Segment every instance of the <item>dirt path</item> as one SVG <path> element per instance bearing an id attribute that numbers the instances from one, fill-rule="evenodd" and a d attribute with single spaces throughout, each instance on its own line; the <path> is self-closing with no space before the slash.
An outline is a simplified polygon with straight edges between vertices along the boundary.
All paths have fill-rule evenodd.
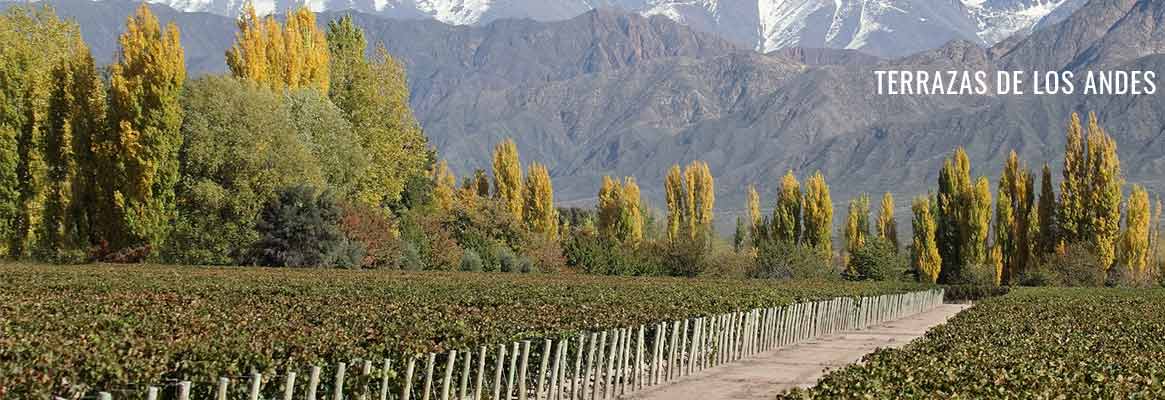
<path id="1" fill-rule="evenodd" d="M 900 347 L 921 336 L 930 328 L 940 324 L 969 306 L 963 305 L 945 304 L 927 312 L 872 327 L 866 330 L 844 332 L 778 349 L 730 364 L 706 370 L 677 380 L 672 383 L 639 392 L 627 397 L 633 399 L 692 399 L 707 400 L 770 399 L 777 394 L 794 387 L 808 387 L 814 385 L 827 368 L 836 368 L 859 361 L 861 357 L 877 348 Z"/>

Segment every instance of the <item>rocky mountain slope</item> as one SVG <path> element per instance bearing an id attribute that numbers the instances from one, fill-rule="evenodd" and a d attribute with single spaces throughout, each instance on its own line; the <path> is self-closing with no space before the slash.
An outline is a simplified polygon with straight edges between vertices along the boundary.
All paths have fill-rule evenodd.
<path id="1" fill-rule="evenodd" d="M 663 16 L 675 22 L 723 37 L 742 47 L 767 52 L 792 47 L 852 49 L 887 57 L 901 56 L 937 47 L 957 38 L 988 46 L 1017 33 L 1027 34 L 1037 25 L 1054 23 L 1081 5 L 1082 0 L 694 0 L 292 0 L 253 0 L 260 13 L 278 13 L 303 3 L 316 11 L 354 10 L 363 13 L 399 19 L 428 19 L 455 25 L 485 25 L 500 19 L 532 19 L 538 21 L 558 21 L 571 19 L 593 9 L 614 9 L 650 16 Z M 243 5 L 245 0 L 147 0 L 186 12 L 205 12 L 234 17 Z"/>

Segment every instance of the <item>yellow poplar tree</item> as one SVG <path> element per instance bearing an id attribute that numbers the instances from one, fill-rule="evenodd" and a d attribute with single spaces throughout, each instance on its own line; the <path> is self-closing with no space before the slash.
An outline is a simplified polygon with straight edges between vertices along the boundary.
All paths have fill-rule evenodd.
<path id="1" fill-rule="evenodd" d="M 183 51 L 177 27 L 171 22 L 164 31 L 144 2 L 128 20 L 126 29 L 119 39 L 120 49 L 110 69 L 109 122 L 118 139 L 100 144 L 102 153 L 110 159 L 119 160 L 120 171 L 106 172 L 119 176 L 119 181 L 111 187 L 117 215 L 121 216 L 123 223 L 103 235 L 116 248 L 145 244 L 157 249 L 169 230 L 175 207 L 174 189 L 179 177 L 177 154 L 182 141 L 179 129 L 183 118 L 179 98 L 186 76 Z"/>
<path id="2" fill-rule="evenodd" d="M 234 76 L 253 81 L 274 89 L 311 87 L 325 93 L 329 87 L 329 53 L 328 44 L 324 34 L 317 25 L 314 13 L 305 7 L 300 7 L 288 13 L 285 26 L 281 27 L 272 15 L 262 18 L 257 16 L 253 3 L 248 1 L 244 6 L 237 23 L 238 30 L 235 42 L 226 53 L 226 60 L 229 68 Z"/>
<path id="3" fill-rule="evenodd" d="M 700 238 L 711 233 L 713 218 L 713 211 L 715 199 L 714 192 L 714 181 L 708 163 L 701 161 L 693 161 L 685 170 L 684 174 L 687 186 L 687 197 L 689 201 L 690 218 L 688 223 L 689 233 L 693 239 Z"/>
<path id="4" fill-rule="evenodd" d="M 782 179 L 778 190 L 772 223 L 772 235 L 777 240 L 792 243 L 799 243 L 802 229 L 802 207 L 803 196 L 801 192 L 800 184 L 790 169 Z"/>
<path id="5" fill-rule="evenodd" d="M 971 178 L 971 165 L 964 148 L 958 147 L 952 157 L 945 160 L 939 175 L 935 210 L 936 230 L 936 240 L 943 264 L 939 281 L 946 283 L 961 277 L 963 266 L 986 263 L 988 256 L 987 242 L 992 214 L 990 185 L 985 176 L 974 182 Z"/>
<path id="6" fill-rule="evenodd" d="M 864 247 L 868 240 L 869 232 L 869 196 L 864 193 L 849 202 L 847 217 L 843 235 L 845 241 L 846 261 L 846 265 L 848 265 L 848 259 L 855 252 Z"/>
<path id="7" fill-rule="evenodd" d="M 644 232 L 644 218 L 642 211 L 641 191 L 634 177 L 625 177 L 622 189 L 621 220 L 625 234 L 624 241 L 634 244 L 638 243 L 642 240 Z"/>
<path id="8" fill-rule="evenodd" d="M 833 207 L 829 188 L 822 173 L 818 171 L 806 181 L 806 187 L 803 200 L 803 222 L 804 226 L 803 243 L 808 246 L 819 250 L 827 259 L 832 256 L 832 239 L 831 235 L 833 223 Z"/>
<path id="9" fill-rule="evenodd" d="M 897 225 L 894 214 L 894 199 L 891 193 L 887 192 L 882 197 L 879 214 L 876 220 L 875 226 L 877 237 L 888 241 L 897 252 L 899 245 L 897 230 Z"/>
<path id="10" fill-rule="evenodd" d="M 1126 206 L 1126 228 L 1122 235 L 1120 247 L 1120 263 L 1130 275 L 1139 278 L 1148 276 L 1150 261 L 1150 247 L 1152 241 L 1150 223 L 1152 212 L 1148 193 L 1141 185 L 1134 185 Z"/>
<path id="11" fill-rule="evenodd" d="M 748 187 L 747 199 L 748 219 L 749 224 L 748 226 L 750 230 L 755 229 L 761 222 L 760 199 L 759 194 L 755 186 L 751 184 Z"/>
<path id="12" fill-rule="evenodd" d="M 912 205 L 913 217 L 912 223 L 913 231 L 913 240 L 911 248 L 911 258 L 912 266 L 918 273 L 920 282 L 935 284 L 940 274 L 942 262 L 935 238 L 936 230 L 936 223 L 933 216 L 930 198 L 926 196 L 920 196 L 914 200 Z"/>
<path id="13" fill-rule="evenodd" d="M 1066 134 L 1066 144 L 1060 194 L 1060 200 L 1058 205 L 1057 228 L 1062 239 L 1067 242 L 1073 242 L 1079 240 L 1083 237 L 1079 224 L 1084 218 L 1087 181 L 1087 163 L 1080 118 L 1077 113 L 1072 113 Z"/>
<path id="14" fill-rule="evenodd" d="M 1086 192 L 1084 213 L 1086 222 L 1080 231 L 1093 241 L 1101 265 L 1107 270 L 1115 260 L 1115 250 L 1120 232 L 1120 208 L 1122 201 L 1122 188 L 1124 183 L 1121 172 L 1116 143 L 1099 125 L 1096 115 L 1091 114 L 1087 137 L 1087 154 L 1088 188 Z"/>
<path id="15" fill-rule="evenodd" d="M 456 188 L 456 179 L 453 173 L 450 169 L 446 160 L 439 161 L 434 169 L 432 178 L 434 183 L 433 196 L 434 205 L 441 210 L 447 211 L 451 209 L 454 203 Z"/>
<path id="16" fill-rule="evenodd" d="M 557 211 L 554 206 L 552 182 L 546 167 L 534 161 L 529 167 L 525 185 L 525 209 L 524 213 L 527 225 L 532 231 L 542 235 L 548 240 L 558 240 L 558 220 Z"/>
<path id="17" fill-rule="evenodd" d="M 1031 220 L 1033 216 L 1033 178 L 1029 169 L 1020 162 L 1016 153 L 1012 150 L 999 179 L 997 192 L 999 198 L 996 203 L 995 244 L 1000 247 L 1003 266 L 1004 282 L 1009 282 L 1029 266 L 1034 256 L 1033 246 L 1037 239 L 1029 235 L 1036 232 L 1036 223 Z"/>
<path id="18" fill-rule="evenodd" d="M 685 188 L 684 178 L 678 165 L 673 165 L 669 170 L 665 180 L 665 191 L 667 207 L 667 235 L 670 240 L 676 240 L 679 236 L 681 230 L 681 226 L 687 221 L 687 192 Z"/>
<path id="19" fill-rule="evenodd" d="M 604 236 L 623 243 L 637 244 L 642 238 L 643 232 L 643 220 L 640 210 L 640 190 L 634 178 L 629 177 L 622 183 L 617 179 L 605 175 L 599 194 L 598 205 L 598 230 Z"/>
<path id="20" fill-rule="evenodd" d="M 506 139 L 495 147 L 492 162 L 494 182 L 494 196 L 502 201 L 517 221 L 523 221 L 523 182 L 522 173 L 517 146 L 512 139 Z"/>

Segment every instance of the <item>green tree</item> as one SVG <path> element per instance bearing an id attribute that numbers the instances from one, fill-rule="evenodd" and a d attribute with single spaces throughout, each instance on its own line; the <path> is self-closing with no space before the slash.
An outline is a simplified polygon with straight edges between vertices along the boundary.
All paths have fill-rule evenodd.
<path id="1" fill-rule="evenodd" d="M 1047 256 L 1054 252 L 1059 239 L 1057 233 L 1057 227 L 1056 218 L 1058 214 L 1056 207 L 1056 198 L 1052 183 L 1051 173 L 1049 165 L 1045 162 L 1041 174 L 1041 190 L 1037 208 L 1038 236 L 1036 240 L 1036 254 L 1042 258 Z"/>
<path id="2" fill-rule="evenodd" d="M 427 141 L 408 104 L 409 92 L 403 67 L 381 46 L 377 46 L 371 61 L 364 56 L 366 44 L 362 30 L 355 25 L 350 16 L 329 22 L 326 37 L 329 49 L 329 96 L 334 104 L 344 111 L 346 118 L 351 124 L 371 162 L 369 169 L 359 180 L 357 200 L 371 206 L 383 206 L 400 200 L 407 179 L 414 176 L 425 176 L 432 166 Z"/>
<path id="3" fill-rule="evenodd" d="M 1091 114 L 1089 123 L 1087 137 L 1087 170 L 1088 174 L 1084 213 L 1085 219 L 1081 225 L 1081 231 L 1085 238 L 1090 238 L 1106 271 L 1114 262 L 1117 242 L 1119 238 L 1123 180 L 1115 140 L 1100 127 L 1096 114 Z"/>
<path id="4" fill-rule="evenodd" d="M 1086 190 L 1088 184 L 1087 173 L 1087 161 L 1083 139 L 1083 128 L 1078 114 L 1073 113 L 1067 128 L 1063 170 L 1063 179 L 1061 183 L 1060 200 L 1058 206 L 1058 231 L 1062 239 L 1067 242 L 1075 242 L 1082 238 L 1079 224 L 1084 219 L 1087 195 Z"/>
<path id="5" fill-rule="evenodd" d="M 208 77 L 193 81 L 186 89 L 181 102 L 187 113 L 182 125 L 183 145 L 180 152 L 182 174 L 178 190 L 179 206 L 176 227 L 164 251 L 165 258 L 172 262 L 198 264 L 229 264 L 237 261 L 260 235 L 254 228 L 261 209 L 275 198 L 281 188 L 298 185 L 323 186 L 324 181 L 319 164 L 294 128 L 291 108 L 283 102 L 283 97 L 254 83 L 227 77 Z"/>
<path id="6" fill-rule="evenodd" d="M 102 235 L 115 249 L 143 245 L 156 249 L 164 242 L 173 219 L 175 201 L 174 188 L 179 178 L 178 151 L 181 144 L 180 128 L 183 115 L 179 99 L 186 76 L 183 51 L 177 27 L 171 23 L 164 31 L 144 2 L 127 22 L 126 30 L 119 38 L 120 49 L 110 70 L 109 123 L 117 138 L 98 145 L 110 159 L 116 159 L 119 170 L 109 174 L 116 177 L 113 184 L 104 187 L 111 188 L 115 215 L 120 216 L 120 224 L 102 229 Z"/>
<path id="7" fill-rule="evenodd" d="M 61 21 L 50 7 L 20 5 L 6 8 L 0 16 L 0 116 L 0 236 L 0 247 L 13 257 L 28 256 L 41 223 L 45 199 L 46 167 L 42 148 L 49 117 L 49 100 L 52 87 L 52 72 L 54 68 L 77 58 L 85 50 L 76 23 Z"/>
<path id="8" fill-rule="evenodd" d="M 944 283 L 955 282 L 964 276 L 963 267 L 970 265 L 977 265 L 985 263 L 988 257 L 987 242 L 992 214 L 990 185 L 985 176 L 972 182 L 971 173 L 971 164 L 964 149 L 960 147 L 956 149 L 952 157 L 945 160 L 939 175 L 935 212 L 936 227 L 936 240 L 943 264 L 939 281 Z"/>
<path id="9" fill-rule="evenodd" d="M 918 272 L 919 280 L 925 283 L 937 283 L 943 263 L 936 241 L 936 222 L 933 216 L 933 209 L 929 197 L 922 196 L 915 199 L 912 206 L 913 216 L 912 224 L 913 232 L 913 240 L 911 248 L 911 265 Z"/>
<path id="10" fill-rule="evenodd" d="M 371 165 L 370 156 L 362 146 L 361 141 L 344 116 L 344 112 L 336 106 L 324 95 L 314 89 L 286 90 L 283 102 L 290 116 L 291 127 L 319 165 L 320 170 L 331 194 L 344 203 L 357 202 L 362 177 L 368 172 Z"/>
<path id="11" fill-rule="evenodd" d="M 998 199 L 996 203 L 995 244 L 999 248 L 1003 269 L 1002 274 L 1004 283 L 1010 282 L 1017 276 L 1023 274 L 1033 261 L 1036 238 L 1028 235 L 1038 230 L 1032 230 L 1036 222 L 1029 219 L 1035 215 L 1032 208 L 1035 204 L 1033 200 L 1033 177 L 1031 171 L 1018 159 L 1018 155 L 1013 150 L 1007 160 L 998 182 Z"/>
<path id="12" fill-rule="evenodd" d="M 633 177 L 627 177 L 623 182 L 605 175 L 599 194 L 597 214 L 598 214 L 598 231 L 605 237 L 623 243 L 634 244 L 639 242 L 643 236 L 643 219 L 639 187 Z"/>

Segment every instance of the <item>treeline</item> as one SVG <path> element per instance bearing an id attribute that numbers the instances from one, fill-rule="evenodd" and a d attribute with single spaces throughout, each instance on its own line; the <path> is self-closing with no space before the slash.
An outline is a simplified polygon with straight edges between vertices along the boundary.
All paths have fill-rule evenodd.
<path id="1" fill-rule="evenodd" d="M 97 67 L 74 22 L 61 21 L 49 7 L 11 6 L 0 19 L 0 164 L 0 234 L 5 238 L 2 250 L 11 258 L 32 258 L 57 262 L 150 260 L 194 264 L 362 265 L 378 246 L 365 229 L 392 236 L 395 214 L 408 208 L 408 183 L 427 181 L 435 157 L 408 107 L 408 94 L 403 68 L 380 47 L 368 58 L 363 32 L 346 17 L 329 23 L 326 32 L 318 29 L 314 14 L 303 8 L 291 12 L 281 25 L 271 15 L 260 19 L 249 4 L 240 19 L 236 42 L 225 55 L 231 74 L 187 80 L 180 32 L 173 24 L 163 27 L 144 4 L 128 19 L 112 64 L 105 71 Z"/>
<path id="2" fill-rule="evenodd" d="M 966 154 L 961 148 L 945 161 L 939 176 L 937 192 L 915 199 L 913 205 L 913 236 L 911 261 L 921 280 L 942 283 L 985 282 L 997 285 L 1149 285 L 1161 278 L 1160 229 L 1162 207 L 1160 198 L 1152 205 L 1148 192 L 1141 185 L 1133 185 L 1126 200 L 1116 141 L 1101 128 L 1095 115 L 1091 115 L 1087 127 L 1082 127 L 1079 115 L 1073 114 L 1069 120 L 1059 193 L 1055 191 L 1050 165 L 1042 166 L 1038 195 L 1033 171 L 1012 151 L 996 184 L 994 204 L 987 177 L 971 180 L 971 166 Z"/>

